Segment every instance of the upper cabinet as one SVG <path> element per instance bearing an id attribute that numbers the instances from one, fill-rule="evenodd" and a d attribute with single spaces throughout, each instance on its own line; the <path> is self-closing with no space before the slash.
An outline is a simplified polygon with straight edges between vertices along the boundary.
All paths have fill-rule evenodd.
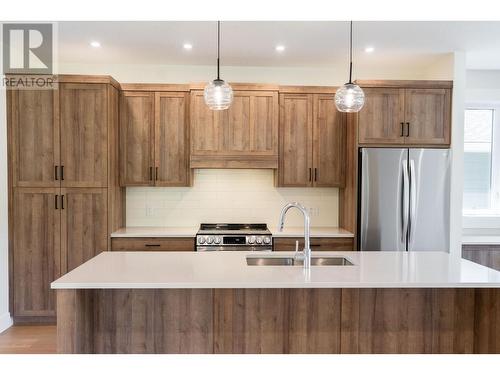
<path id="1" fill-rule="evenodd" d="M 126 91 L 121 93 L 120 108 L 120 182 L 121 186 L 142 186 L 154 184 L 153 176 L 154 162 L 154 92 L 130 92 Z"/>
<path id="2" fill-rule="evenodd" d="M 278 91 L 234 90 L 234 100 L 229 109 L 221 111 L 210 110 L 204 102 L 203 91 L 194 89 L 191 93 L 191 135 L 190 162 L 191 168 L 278 168 Z"/>
<path id="3" fill-rule="evenodd" d="M 59 97 L 57 90 L 8 90 L 6 94 L 10 97 L 8 112 L 11 136 L 11 142 L 9 142 L 10 158 L 13 166 L 12 171 L 13 183 L 14 187 L 60 187 L 59 170 L 60 161 L 58 109 Z"/>
<path id="4" fill-rule="evenodd" d="M 188 124 L 189 96 L 188 92 L 148 91 L 124 91 L 121 96 L 120 119 L 120 149 L 121 161 L 120 180 L 121 186 L 189 186 L 191 182 L 188 157 L 189 145 L 189 128 Z"/>
<path id="5" fill-rule="evenodd" d="M 452 83 L 447 81 L 399 81 L 395 82 L 387 81 L 377 82 L 364 81 L 359 82 L 365 93 L 365 105 L 358 115 L 358 132 L 360 144 L 381 145 L 406 145 L 425 146 L 429 145 L 446 146 L 450 145 L 451 127 L 451 97 Z"/>
<path id="6" fill-rule="evenodd" d="M 108 121 L 107 84 L 60 83 L 60 125 L 61 147 L 61 186 L 76 187 L 106 187 L 108 174 L 107 168 L 108 158 Z"/>
<path id="7" fill-rule="evenodd" d="M 277 186 L 284 187 L 343 187 L 345 182 L 346 122 L 346 116 L 337 111 L 333 99 L 333 94 L 286 94 L 280 94 L 280 163 L 277 175 Z"/>

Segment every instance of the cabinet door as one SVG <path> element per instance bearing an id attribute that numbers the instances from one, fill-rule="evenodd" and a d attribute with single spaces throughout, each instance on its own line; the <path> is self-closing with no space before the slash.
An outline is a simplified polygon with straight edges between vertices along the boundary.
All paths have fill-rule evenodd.
<path id="1" fill-rule="evenodd" d="M 55 294 L 50 288 L 50 283 L 60 276 L 60 236 L 61 210 L 56 208 L 56 199 L 60 197 L 58 188 L 16 188 L 14 193 L 13 216 L 15 225 L 13 232 L 13 263 L 14 283 L 13 287 L 14 297 L 14 317 L 55 317 L 56 306 L 55 301 Z"/>
<path id="2" fill-rule="evenodd" d="M 405 121 L 407 124 L 407 136 L 405 140 L 406 144 L 425 145 L 449 145 L 450 141 L 450 113 L 451 109 L 450 98 L 451 94 L 449 89 L 405 89 Z"/>
<path id="3" fill-rule="evenodd" d="M 64 272 L 68 272 L 103 251 L 107 250 L 108 243 L 107 238 L 107 189 L 101 188 L 69 188 L 61 190 L 62 197 L 61 210 L 62 215 L 61 228 L 62 257 L 61 258 L 62 268 Z"/>
<path id="4" fill-rule="evenodd" d="M 191 155 L 201 155 L 199 156 L 210 155 L 216 153 L 222 148 L 222 131 L 220 128 L 220 121 L 216 121 L 216 118 L 221 111 L 213 111 L 204 103 L 203 91 L 191 91 L 191 106 L 190 110 L 191 116 L 190 120 L 191 124 Z"/>
<path id="5" fill-rule="evenodd" d="M 360 144 L 401 144 L 405 143 L 403 130 L 404 126 L 404 89 L 390 88 L 364 88 L 365 98 L 365 104 L 358 115 L 358 132 Z"/>
<path id="6" fill-rule="evenodd" d="M 312 95 L 296 94 L 280 94 L 280 162 L 278 174 L 278 186 L 285 187 L 300 187 L 311 186 L 312 182 L 312 108 L 313 104 Z"/>
<path id="7" fill-rule="evenodd" d="M 220 121 L 220 127 L 222 134 L 222 153 L 228 155 L 233 155 L 246 154 L 250 156 L 276 156 L 278 152 L 278 144 L 277 140 L 278 126 L 278 94 L 275 92 L 257 91 L 236 91 L 234 94 L 234 99 L 232 104 L 228 110 L 219 112 L 216 121 Z"/>
<path id="8" fill-rule="evenodd" d="M 155 186 L 189 186 L 190 182 L 189 159 L 189 143 L 188 118 L 188 93 L 164 92 L 159 92 L 155 94 L 155 161 L 156 168 L 155 173 Z"/>
<path id="9" fill-rule="evenodd" d="M 313 118 L 314 122 L 313 133 L 313 178 L 314 186 L 321 187 L 340 187 L 344 186 L 345 176 L 344 170 L 345 162 L 346 126 L 346 116 L 337 110 L 331 95 L 314 95 L 314 114 Z"/>
<path id="10" fill-rule="evenodd" d="M 154 93 L 148 92 L 123 92 L 121 97 L 120 114 L 120 162 L 121 166 L 120 175 L 120 180 L 121 186 L 145 186 L 153 184 L 154 147 Z"/>
<path id="11" fill-rule="evenodd" d="M 20 187 L 55 187 L 60 185 L 59 177 L 56 168 L 59 164 L 59 123 L 57 118 L 58 110 L 58 90 L 13 90 L 8 92 L 9 104 L 8 111 L 11 139 L 10 141 L 13 171 L 13 185 Z"/>
<path id="12" fill-rule="evenodd" d="M 84 84 L 62 83 L 60 87 L 61 160 L 61 164 L 64 169 L 64 179 L 61 186 L 72 187 L 107 187 L 107 138 L 108 134 L 107 119 L 107 84 Z"/>

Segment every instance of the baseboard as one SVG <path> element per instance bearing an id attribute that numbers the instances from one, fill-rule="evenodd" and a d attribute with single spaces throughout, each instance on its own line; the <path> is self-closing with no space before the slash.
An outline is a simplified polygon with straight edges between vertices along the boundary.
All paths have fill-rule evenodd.
<path id="1" fill-rule="evenodd" d="M 0 315 L 0 332 L 2 332 L 13 325 L 13 321 L 11 317 L 9 312 L 5 312 L 4 314 Z"/>

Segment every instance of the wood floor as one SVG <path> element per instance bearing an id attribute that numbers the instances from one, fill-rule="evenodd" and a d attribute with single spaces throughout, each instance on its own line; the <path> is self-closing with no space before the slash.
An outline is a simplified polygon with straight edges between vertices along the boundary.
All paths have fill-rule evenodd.
<path id="1" fill-rule="evenodd" d="M 49 326 L 14 326 L 1 333 L 0 334 L 0 354 L 52 354 L 57 352 L 56 341 L 57 343 L 56 330 L 56 325 L 51 325 Z"/>

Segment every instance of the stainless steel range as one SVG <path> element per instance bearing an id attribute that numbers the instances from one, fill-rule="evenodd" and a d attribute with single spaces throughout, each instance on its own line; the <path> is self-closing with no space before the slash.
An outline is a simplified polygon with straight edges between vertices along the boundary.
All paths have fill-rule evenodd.
<path id="1" fill-rule="evenodd" d="M 196 236 L 196 251 L 272 251 L 273 246 L 271 233 L 268 229 L 266 224 L 201 224 Z"/>

